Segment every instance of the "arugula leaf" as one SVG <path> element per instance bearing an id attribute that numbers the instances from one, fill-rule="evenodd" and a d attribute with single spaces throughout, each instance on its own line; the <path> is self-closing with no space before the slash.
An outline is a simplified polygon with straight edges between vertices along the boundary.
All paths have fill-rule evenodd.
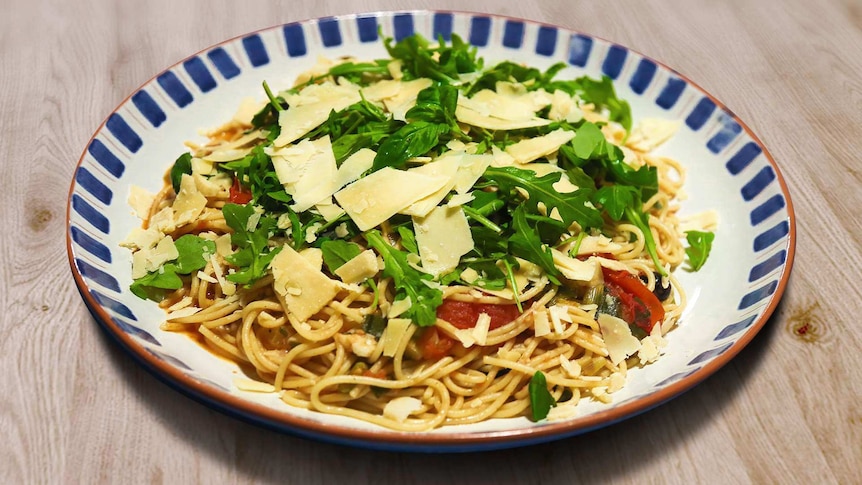
<path id="1" fill-rule="evenodd" d="M 175 290 L 181 288 L 183 284 L 182 280 L 177 274 L 175 265 L 171 263 L 167 263 L 158 271 L 151 272 L 144 276 L 134 280 L 130 286 L 132 293 L 142 299 L 149 299 L 154 301 L 158 301 L 162 300 L 167 292 L 164 290 Z"/>
<path id="2" fill-rule="evenodd" d="M 440 136 L 449 131 L 449 126 L 445 124 L 418 121 L 404 125 L 391 135 L 381 144 L 373 162 L 372 171 L 376 171 L 385 167 L 403 168 L 407 160 L 414 157 L 427 154 L 430 150 L 439 144 Z"/>
<path id="3" fill-rule="evenodd" d="M 397 230 L 401 238 L 401 244 L 407 251 L 415 254 L 419 254 L 418 245 L 416 241 L 415 234 L 409 227 L 405 226 L 399 226 Z"/>
<path id="4" fill-rule="evenodd" d="M 595 227 L 601 227 L 603 223 L 600 211 L 587 205 L 590 195 L 588 191 L 580 189 L 571 193 L 559 193 L 553 186 L 563 175 L 559 172 L 552 172 L 540 177 L 532 171 L 509 167 L 489 167 L 482 177 L 493 182 L 519 205 L 523 205 L 534 213 L 538 213 L 538 203 L 542 202 L 549 211 L 556 207 L 567 226 L 576 221 L 582 228 Z M 524 201 L 517 191 L 519 187 L 529 193 L 529 197 Z"/>
<path id="5" fill-rule="evenodd" d="M 624 209 L 626 219 L 643 231 L 645 242 L 645 248 L 653 261 L 657 272 L 664 277 L 668 275 L 661 263 L 657 253 L 657 247 L 650 228 L 649 221 L 649 214 L 642 211 L 641 206 L 638 200 L 638 208 L 630 206 Z"/>
<path id="6" fill-rule="evenodd" d="M 256 211 L 252 204 L 241 205 L 229 203 L 222 208 L 226 223 L 234 231 L 231 237 L 232 243 L 238 247 L 238 251 L 226 258 L 228 262 L 238 267 L 237 272 L 225 276 L 228 281 L 244 284 L 249 284 L 264 276 L 269 264 L 281 248 L 269 249 L 268 240 L 275 233 L 276 220 L 267 216 L 260 216 L 258 223 L 250 227 L 249 220 Z"/>
<path id="7" fill-rule="evenodd" d="M 384 45 L 391 57 L 402 61 L 402 71 L 406 80 L 425 77 L 438 81 L 449 82 L 457 80 L 460 74 L 479 71 L 482 66 L 482 59 L 477 57 L 477 48 L 465 42 L 456 34 L 451 34 L 451 43 L 448 47 L 440 36 L 437 47 L 432 47 L 429 41 L 420 35 L 415 34 L 404 38 L 393 45 L 393 38 L 384 38 Z"/>
<path id="8" fill-rule="evenodd" d="M 440 83 L 436 83 L 420 91 L 417 95 L 416 104 L 405 113 L 405 117 L 409 122 L 422 121 L 434 123 L 447 124 L 454 128 L 457 132 L 461 132 L 454 114 L 457 106 L 458 94 L 458 89 L 450 85 Z"/>
<path id="9" fill-rule="evenodd" d="M 624 215 L 626 207 L 638 207 L 640 204 L 640 197 L 637 189 L 631 186 L 618 184 L 616 185 L 607 185 L 598 190 L 593 197 L 594 202 L 601 205 L 615 221 L 620 221 Z"/>
<path id="10" fill-rule="evenodd" d="M 214 241 L 204 239 L 198 236 L 190 234 L 186 234 L 177 239 L 174 243 L 179 255 L 176 261 L 176 272 L 180 274 L 190 274 L 194 271 L 202 269 L 208 264 L 208 255 L 215 254 L 216 250 Z"/>
<path id="11" fill-rule="evenodd" d="M 574 80 L 560 81 L 552 81 L 547 76 L 544 80 L 545 82 L 541 87 L 550 92 L 561 90 L 571 95 L 578 95 L 583 101 L 608 109 L 610 120 L 620 123 L 628 133 L 631 129 L 632 119 L 630 106 L 628 102 L 617 97 L 612 80 L 607 76 L 603 76 L 601 80 L 594 79 L 587 76 L 583 76 Z"/>
<path id="12" fill-rule="evenodd" d="M 179 193 L 181 180 L 183 174 L 192 174 L 192 168 L 191 163 L 192 157 L 190 153 L 186 152 L 179 156 L 172 167 L 170 173 L 170 180 L 175 193 Z"/>
<path id="13" fill-rule="evenodd" d="M 157 270 L 137 279 L 130 285 L 130 289 L 134 294 L 143 299 L 149 299 L 159 301 L 164 298 L 167 290 L 175 290 L 182 287 L 183 282 L 179 275 L 186 275 L 203 268 L 207 265 L 206 255 L 215 253 L 215 242 L 194 235 L 188 234 L 177 239 L 174 243 L 179 256 L 172 262 L 167 263 Z"/>
<path id="14" fill-rule="evenodd" d="M 407 261 L 407 255 L 388 244 L 380 233 L 374 229 L 364 233 L 365 238 L 370 246 L 383 256 L 385 267 L 382 274 L 393 279 L 396 290 L 396 300 L 404 299 L 404 297 L 410 297 L 411 307 L 404 313 L 415 323 L 420 326 L 432 326 L 436 321 L 436 309 L 442 302 L 442 291 L 425 284 L 431 280 L 431 275 L 419 271 L 410 266 Z"/>
<path id="15" fill-rule="evenodd" d="M 686 231 L 686 238 L 689 246 L 684 250 L 689 259 L 693 271 L 698 271 L 705 263 L 709 255 L 715 235 L 713 232 L 695 231 Z"/>
<path id="16" fill-rule="evenodd" d="M 331 273 L 333 273 L 344 264 L 360 254 L 362 250 L 358 244 L 342 240 L 326 240 L 320 246 L 322 253 L 324 262 Z"/>
<path id="17" fill-rule="evenodd" d="M 542 242 L 536 229 L 532 227 L 528 224 L 524 205 L 519 205 L 513 213 L 512 226 L 514 233 L 508 238 L 509 250 L 510 253 L 538 265 L 544 269 L 549 279 L 555 284 L 560 285 L 559 280 L 555 277 L 560 274 L 553 261 L 553 256 L 549 247 Z"/>
<path id="18" fill-rule="evenodd" d="M 546 418 L 551 408 L 556 406 L 556 402 L 547 387 L 547 383 L 544 374 L 540 371 L 536 371 L 530 381 L 528 388 L 530 399 L 531 411 L 532 417 L 534 421 L 540 421 Z"/>

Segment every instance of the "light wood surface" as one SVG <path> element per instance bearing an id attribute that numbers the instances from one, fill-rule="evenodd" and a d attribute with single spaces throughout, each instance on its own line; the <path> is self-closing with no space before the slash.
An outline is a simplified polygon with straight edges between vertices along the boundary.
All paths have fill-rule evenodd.
<path id="1" fill-rule="evenodd" d="M 2 192 L 0 332 L 0 483 L 240 483 L 377 484 L 400 483 L 862 483 L 862 291 L 860 210 L 862 200 L 862 4 L 859 0 L 717 1 L 652 0 L 386 1 L 148 1 L 144 2 L 4 0 L 0 3 L 0 158 L 5 183 Z M 466 9 L 528 18 L 579 30 L 623 44 L 665 62 L 696 81 L 746 121 L 772 152 L 788 183 L 797 214 L 798 241 L 795 268 L 783 301 L 763 331 L 729 365 L 689 392 L 659 408 L 616 425 L 575 438 L 527 448 L 468 455 L 404 455 L 349 448 L 298 439 L 240 422 L 192 401 L 153 378 L 102 333 L 86 309 L 71 278 L 65 250 L 65 203 L 74 166 L 93 131 L 124 97 L 160 70 L 209 45 L 253 30 L 318 16 L 365 11 L 422 8 Z M 807 323 L 818 338 L 802 339 L 793 328 Z"/>

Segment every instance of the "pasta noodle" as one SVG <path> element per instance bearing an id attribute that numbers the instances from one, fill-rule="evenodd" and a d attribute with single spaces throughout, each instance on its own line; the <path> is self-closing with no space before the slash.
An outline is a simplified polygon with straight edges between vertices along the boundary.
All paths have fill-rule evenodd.
<path id="1" fill-rule="evenodd" d="M 654 362 L 685 305 L 685 293 L 671 272 L 686 256 L 677 212 L 686 170 L 676 160 L 653 154 L 648 130 L 631 129 L 615 115 L 614 101 L 585 100 L 587 94 L 533 87 L 513 74 L 482 91 L 465 75 L 449 83 L 457 94 L 457 108 L 439 119 L 435 143 L 385 168 L 363 164 L 356 175 L 296 210 L 311 193 L 342 175 L 363 154 L 376 165 L 409 116 L 434 118 L 414 108 L 445 109 L 445 98 L 422 105 L 424 98 L 446 92 L 443 83 L 410 73 L 401 59 L 365 64 L 351 60 L 327 61 L 299 78 L 301 83 L 264 103 L 245 102 L 235 118 L 211 134 L 204 145 L 190 143 L 186 162 L 177 161 L 143 215 L 144 225 L 123 244 L 132 249 L 138 295 L 156 299 L 168 314 L 162 330 L 197 333 L 212 352 L 250 369 L 289 405 L 354 418 L 401 431 L 425 431 L 444 426 L 529 415 L 534 406 L 530 381 L 540 372 L 556 405 L 547 417 L 560 420 L 572 414 L 582 398 L 607 402 L 624 385 L 629 368 Z M 520 223 L 518 204 L 530 206 L 534 196 L 528 189 L 559 176 L 555 188 L 565 180 L 577 191 L 576 169 L 562 159 L 570 141 L 587 138 L 587 128 L 598 126 L 608 154 L 619 149 L 626 159 L 594 179 L 599 189 L 618 172 L 654 175 L 657 185 L 625 217 L 602 212 L 597 227 L 567 220 L 543 201 Z M 371 229 L 363 228 L 362 210 L 351 212 L 351 202 L 389 204 L 366 190 L 359 199 L 346 197 L 351 185 L 390 169 L 415 176 L 417 192 L 427 180 L 444 179 L 442 164 L 448 157 L 459 156 L 455 174 L 440 186 L 410 200 Z M 457 250 L 454 266 L 429 271 L 445 257 L 427 250 L 431 214 L 439 208 L 470 228 L 469 248 Z M 510 241 L 508 247 L 523 248 L 499 260 L 483 260 L 479 246 L 508 243 L 485 236 L 539 238 L 554 225 L 561 227 L 552 244 L 540 243 L 534 260 L 528 259 L 529 248 Z M 298 126 L 285 112 L 312 117 L 323 108 L 325 114 L 284 144 L 277 143 Z M 468 160 L 485 160 L 465 191 L 458 188 L 469 168 Z M 308 159 L 331 157 L 335 171 L 319 175 Z M 381 142 L 372 131 L 364 139 L 360 122 L 390 127 Z M 505 174 L 526 178 L 531 183 L 506 194 Z M 540 139 L 538 155 L 524 158 L 520 140 Z M 503 200 L 493 211 L 481 213 L 478 196 Z M 608 330 L 622 321 L 625 342 L 609 342 Z M 436 192 L 443 193 L 422 216 L 417 206 Z M 646 299 L 669 285 L 669 292 L 650 307 Z M 302 286 L 306 274 L 322 279 L 320 284 Z M 646 293 L 632 295 L 626 288 L 634 281 Z M 537 103 L 525 117 L 516 112 L 527 103 Z M 422 317 L 420 305 L 430 305 L 432 320 Z M 349 262 L 361 275 L 345 277 Z M 266 176 L 252 166 L 265 159 Z M 456 42 L 450 52 L 471 52 Z M 379 240 L 401 256 L 381 251 Z M 410 153 L 412 140 L 395 147 Z M 578 194 L 563 186 L 556 196 Z M 238 223 L 239 206 L 250 208 Z M 483 98 L 494 108 L 481 113 Z M 427 294 L 437 295 L 439 302 L 426 303 Z M 254 237 L 264 227 L 263 246 Z M 456 244 L 443 235 L 440 245 Z M 369 122 L 378 110 L 385 118 Z M 313 171 L 313 184 L 301 180 Z M 555 268 L 541 265 L 552 257 Z M 339 92 L 350 99 L 329 98 Z M 416 123 L 417 131 L 433 125 Z M 587 200 L 585 210 L 598 210 Z"/>

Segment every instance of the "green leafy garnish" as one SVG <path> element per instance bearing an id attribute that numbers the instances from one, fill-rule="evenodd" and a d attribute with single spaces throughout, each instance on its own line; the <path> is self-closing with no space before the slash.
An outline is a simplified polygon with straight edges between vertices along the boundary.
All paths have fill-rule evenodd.
<path id="1" fill-rule="evenodd" d="M 545 375 L 540 371 L 536 371 L 529 382 L 528 390 L 530 398 L 531 410 L 533 421 L 539 421 L 546 418 L 551 408 L 556 406 L 556 401 L 548 390 Z"/>
<path id="2" fill-rule="evenodd" d="M 186 152 L 179 156 L 176 160 L 170 171 L 170 180 L 175 193 L 179 193 L 183 173 L 184 174 L 192 175 L 192 168 L 191 163 L 192 157 L 190 153 Z"/>
<path id="3" fill-rule="evenodd" d="M 528 224 L 526 217 L 525 205 L 519 205 L 515 210 L 513 214 L 512 227 L 513 233 L 509 239 L 509 249 L 512 254 L 539 265 L 547 274 L 549 279 L 555 284 L 560 284 L 556 277 L 560 274 L 553 261 L 553 256 L 548 246 L 542 243 L 536 230 Z"/>
<path id="4" fill-rule="evenodd" d="M 362 252 L 362 248 L 358 244 L 342 240 L 326 240 L 319 246 L 322 251 L 323 260 L 332 275 L 333 273 L 344 264 L 357 256 Z"/>
<path id="5" fill-rule="evenodd" d="M 244 284 L 249 284 L 264 276 L 271 261 L 279 251 L 280 247 L 271 249 L 268 244 L 269 238 L 274 234 L 276 225 L 275 219 L 256 212 L 255 207 L 251 204 L 241 205 L 228 203 L 222 209 L 227 224 L 234 231 L 231 237 L 231 241 L 239 250 L 226 258 L 228 262 L 238 267 L 237 271 L 226 276 L 227 281 Z M 258 218 L 256 224 L 254 218 Z"/>
<path id="6" fill-rule="evenodd" d="M 432 326 L 436 321 L 436 309 L 442 302 L 442 291 L 428 284 L 431 280 L 431 276 L 415 269 L 408 264 L 407 254 L 395 248 L 385 241 L 382 235 L 377 230 L 371 230 L 363 233 L 369 245 L 382 255 L 385 266 L 383 272 L 384 276 L 393 278 L 396 289 L 396 301 L 409 297 L 412 305 L 405 313 L 415 323 L 420 326 Z"/>
<path id="7" fill-rule="evenodd" d="M 215 242 L 197 236 L 188 234 L 180 237 L 174 243 L 179 256 L 172 262 L 167 263 L 159 269 L 133 281 L 130 287 L 132 293 L 143 299 L 161 300 L 165 294 L 165 290 L 175 290 L 182 287 L 183 282 L 179 275 L 188 275 L 207 266 L 208 255 L 215 253 Z"/>
<path id="8" fill-rule="evenodd" d="M 711 250 L 712 244 L 715 236 L 713 232 L 695 231 L 686 231 L 686 238 L 689 245 L 685 250 L 693 271 L 697 271 L 703 266 L 707 259 Z"/>
<path id="9" fill-rule="evenodd" d="M 549 212 L 555 207 L 559 212 L 565 223 L 577 222 L 582 227 L 602 227 L 603 221 L 599 211 L 586 205 L 590 194 L 586 191 L 580 190 L 570 193 L 560 193 L 553 186 L 562 176 L 561 172 L 552 173 L 539 177 L 535 172 L 511 167 L 489 167 L 482 176 L 488 180 L 492 181 L 503 191 L 519 204 L 530 210 L 534 213 L 538 212 L 538 203 L 542 202 Z M 530 195 L 526 200 L 518 196 L 518 188 L 526 191 Z"/>

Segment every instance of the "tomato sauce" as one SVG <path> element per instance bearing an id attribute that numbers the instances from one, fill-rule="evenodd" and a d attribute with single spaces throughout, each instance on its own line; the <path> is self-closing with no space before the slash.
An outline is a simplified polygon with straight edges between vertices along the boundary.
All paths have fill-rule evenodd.
<path id="1" fill-rule="evenodd" d="M 437 317 L 450 323 L 457 328 L 462 329 L 474 328 L 480 314 L 485 313 L 489 315 L 491 319 L 490 326 L 492 330 L 508 323 L 518 318 L 521 314 L 516 305 L 510 304 L 488 304 L 458 301 L 454 300 L 444 300 L 437 310 Z"/>

